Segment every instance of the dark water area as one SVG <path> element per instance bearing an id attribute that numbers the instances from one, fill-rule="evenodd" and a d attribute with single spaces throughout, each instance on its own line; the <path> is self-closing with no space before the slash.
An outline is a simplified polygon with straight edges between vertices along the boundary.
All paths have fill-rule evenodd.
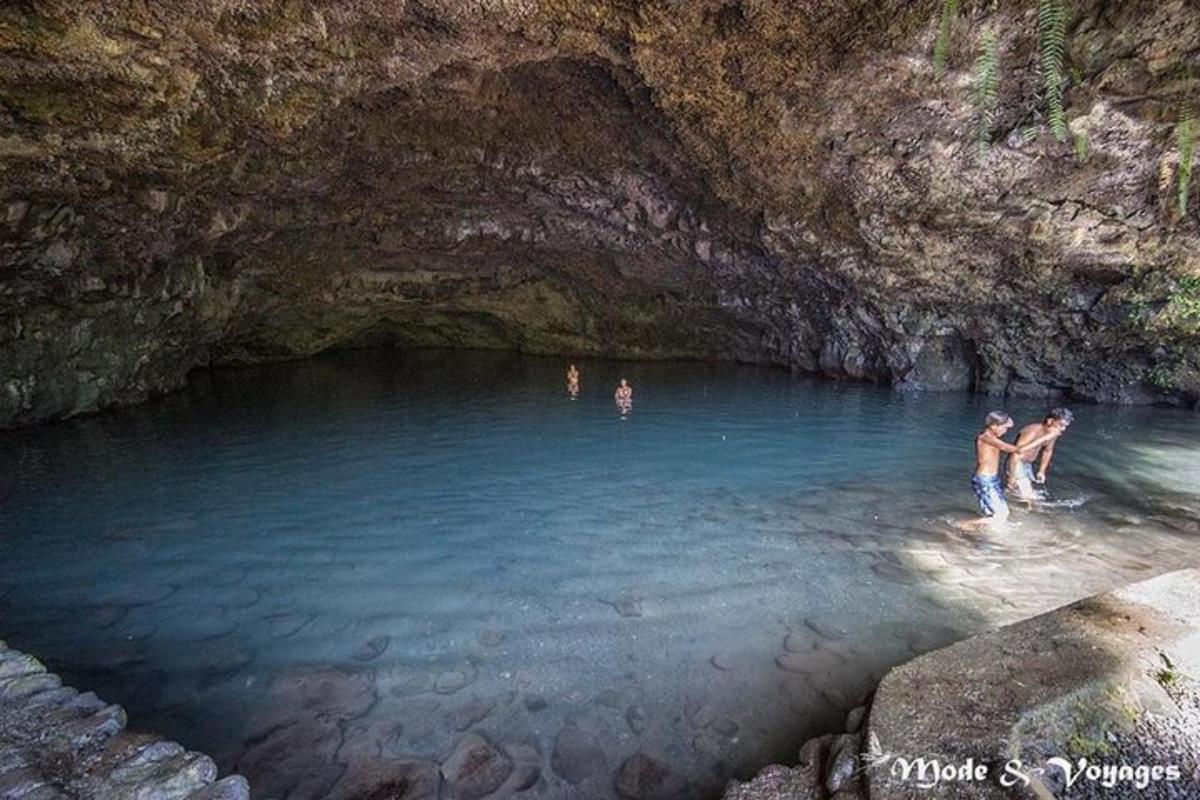
<path id="1" fill-rule="evenodd" d="M 694 797 L 714 797 L 733 775 L 746 777 L 772 760 L 792 761 L 803 737 L 833 727 L 890 666 L 940 645 L 1126 582 L 1200 562 L 1200 415 L 1175 409 L 1081 406 L 1054 459 L 1048 506 L 1015 509 L 1008 527 L 972 537 L 954 527 L 975 514 L 969 479 L 972 437 L 997 398 L 916 394 L 797 378 L 779 370 L 726 365 L 581 361 L 582 392 L 572 400 L 564 389 L 565 361 L 492 353 L 376 351 L 333 354 L 302 362 L 197 373 L 187 390 L 137 408 L 0 434 L 0 638 L 41 658 L 72 681 L 126 707 L 134 727 L 159 731 L 248 775 L 259 798 L 335 798 L 373 762 L 444 759 L 467 733 L 479 733 L 538 779 L 520 798 L 609 798 L 622 761 L 640 750 L 668 764 Z M 631 412 L 619 414 L 611 392 L 621 376 L 637 389 Z M 1020 423 L 1041 417 L 1042 403 L 1015 400 L 1005 406 Z"/>

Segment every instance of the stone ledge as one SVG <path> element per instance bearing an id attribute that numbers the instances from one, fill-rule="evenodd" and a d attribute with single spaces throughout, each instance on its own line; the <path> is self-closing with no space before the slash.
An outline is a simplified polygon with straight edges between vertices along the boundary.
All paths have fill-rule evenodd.
<path id="1" fill-rule="evenodd" d="M 1090 598 L 926 654 L 893 669 L 883 678 L 865 714 L 861 707 L 849 713 L 845 733 L 812 738 L 800 748 L 797 767 L 772 765 L 746 784 L 731 783 L 723 800 L 973 800 L 1134 797 L 1200 798 L 1200 569 L 1178 571 Z M 1118 782 L 1113 787 L 1078 775 L 1068 796 L 1064 769 L 1049 760 L 1057 758 L 1079 771 L 1081 757 L 1092 767 L 1176 765 L 1179 779 L 1157 781 L 1147 788 Z M 933 765 L 982 769 L 975 779 L 920 780 L 921 757 L 931 778 Z M 1023 782 L 1007 769 L 1010 764 L 1029 780 Z M 1007 774 L 1014 785 L 1002 786 L 999 779 Z"/>
<path id="2" fill-rule="evenodd" d="M 1175 762 L 1182 776 L 1149 789 L 1171 797 L 1200 797 L 1200 717 L 1196 716 L 1200 668 L 1200 569 L 1172 573 L 1102 594 L 923 655 L 891 671 L 880 683 L 868 721 L 868 741 L 874 752 L 866 777 L 871 800 L 947 797 L 962 798 L 1062 797 L 1067 789 L 1064 770 L 1051 759 L 1064 759 L 1075 768 L 1082 757 L 1090 765 L 1154 765 Z M 947 766 L 974 765 L 980 776 L 970 780 L 956 778 L 921 787 L 914 769 L 906 780 L 896 760 L 922 758 Z M 1071 797 L 1135 797 L 1146 788 L 1123 784 L 1103 789 L 1086 778 L 1073 786 Z M 1028 778 L 1027 783 L 1008 770 L 1010 766 Z M 1000 784 L 1005 774 L 1011 775 L 1011 787 Z"/>
<path id="3" fill-rule="evenodd" d="M 209 756 L 185 750 L 181 745 L 154 736 L 125 731 L 126 715 L 120 706 L 108 704 L 90 692 L 81 693 L 66 686 L 34 657 L 9 648 L 0 639 L 0 800 L 131 800 L 151 797 L 155 800 L 249 800 L 249 786 L 244 778 L 235 774 L 217 781 L 217 768 Z"/>

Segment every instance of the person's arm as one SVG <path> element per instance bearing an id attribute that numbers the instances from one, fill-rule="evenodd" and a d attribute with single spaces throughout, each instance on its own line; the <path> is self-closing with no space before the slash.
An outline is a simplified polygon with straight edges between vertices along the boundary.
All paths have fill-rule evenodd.
<path id="1" fill-rule="evenodd" d="M 1016 452 L 1024 452 L 1038 447 L 1048 442 L 1051 442 L 1059 436 L 1060 432 L 1056 431 L 1052 431 L 1042 435 L 1031 441 L 1018 447 Z"/>
<path id="2" fill-rule="evenodd" d="M 1045 483 L 1048 469 L 1052 459 L 1055 444 L 1055 440 L 1051 440 L 1042 451 L 1040 455 L 1038 470 L 1035 479 L 1038 483 Z"/>
<path id="3" fill-rule="evenodd" d="M 1015 446 L 1010 444 L 995 436 L 990 431 L 983 433 L 982 438 L 985 443 L 996 448 L 1005 453 L 1018 453 L 1022 451 Z"/>

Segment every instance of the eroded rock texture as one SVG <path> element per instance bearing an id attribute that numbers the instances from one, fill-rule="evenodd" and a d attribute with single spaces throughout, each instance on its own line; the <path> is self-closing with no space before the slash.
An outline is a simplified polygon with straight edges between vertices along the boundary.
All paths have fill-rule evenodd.
<path id="1" fill-rule="evenodd" d="M 1177 108 L 1195 89 L 1200 17 L 1194 0 L 1074 3 L 1069 39 L 1067 104 L 1073 132 L 1087 147 L 1054 141 L 1042 125 L 1036 65 L 1036 3 L 964 3 L 946 77 L 935 79 L 929 57 L 938 3 L 901 0 L 471 0 L 183 0 L 173 3 L 10 0 L 0 16 L 0 424 L 24 423 L 134 401 L 181 384 L 197 365 L 302 355 L 369 342 L 519 348 L 531 351 L 746 359 L 918 388 L 960 388 L 1117 401 L 1192 401 L 1197 397 L 1198 223 L 1174 210 Z M 1002 93 L 993 145 L 982 160 L 975 153 L 971 71 L 976 37 L 986 24 L 999 32 Z"/>

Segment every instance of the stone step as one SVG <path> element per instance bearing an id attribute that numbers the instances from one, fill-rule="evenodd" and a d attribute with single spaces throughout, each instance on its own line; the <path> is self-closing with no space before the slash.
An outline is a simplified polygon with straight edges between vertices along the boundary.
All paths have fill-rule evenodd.
<path id="1" fill-rule="evenodd" d="M 249 783 L 236 774 L 217 781 L 218 769 L 208 756 L 151 735 L 126 732 L 126 713 L 120 706 L 108 704 L 93 693 L 66 687 L 33 656 L 11 649 L 0 639 L 0 800 L 131 800 L 150 797 L 156 800 L 250 800 Z"/>

